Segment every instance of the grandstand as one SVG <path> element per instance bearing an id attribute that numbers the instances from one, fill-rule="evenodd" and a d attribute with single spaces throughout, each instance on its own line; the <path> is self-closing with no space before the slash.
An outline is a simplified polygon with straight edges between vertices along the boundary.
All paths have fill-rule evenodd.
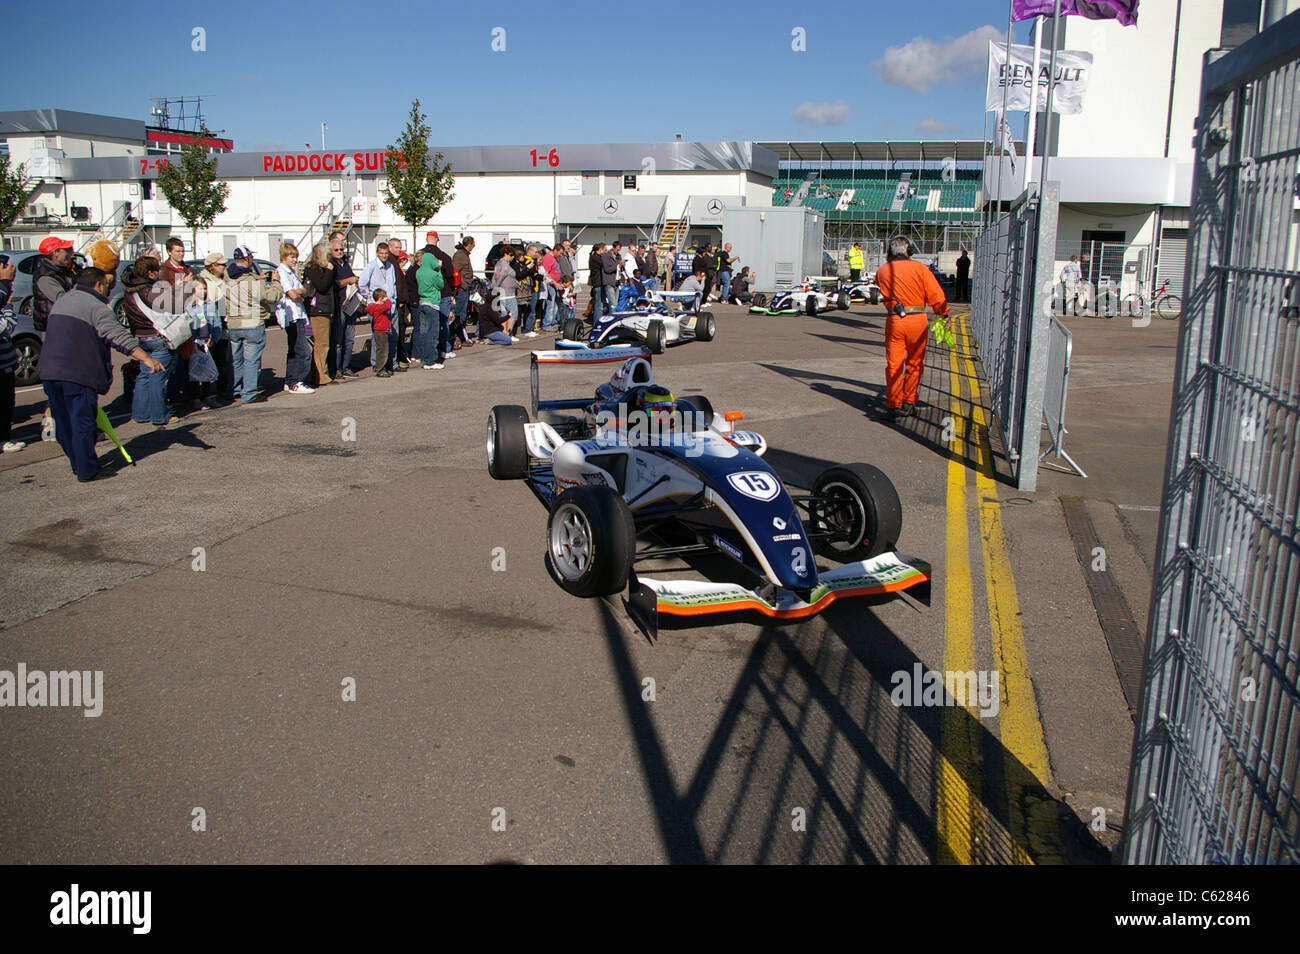
<path id="1" fill-rule="evenodd" d="M 886 238 L 901 233 L 913 239 L 924 255 L 938 261 L 941 268 L 956 257 L 961 246 L 970 247 L 984 217 L 982 178 L 986 144 L 980 141 L 841 142 L 768 142 L 758 143 L 780 156 L 779 176 L 773 181 L 773 205 L 802 205 L 825 214 L 827 251 L 842 260 L 853 241 L 862 241 L 869 258 L 879 258 Z"/>

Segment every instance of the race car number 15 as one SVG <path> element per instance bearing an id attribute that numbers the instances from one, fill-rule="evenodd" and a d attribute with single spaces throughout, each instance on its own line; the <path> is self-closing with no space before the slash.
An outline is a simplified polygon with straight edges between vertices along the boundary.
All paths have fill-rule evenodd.
<path id="1" fill-rule="evenodd" d="M 560 164 L 557 149 L 553 147 L 549 152 L 540 156 L 541 159 L 545 161 L 552 167 L 556 167 Z M 539 162 L 539 153 L 535 148 L 530 151 L 533 169 L 537 167 Z"/>
<path id="2" fill-rule="evenodd" d="M 741 472 L 728 475 L 728 481 L 734 489 L 745 496 L 762 501 L 772 500 L 779 493 L 779 486 L 776 480 L 772 475 L 762 472 Z"/>

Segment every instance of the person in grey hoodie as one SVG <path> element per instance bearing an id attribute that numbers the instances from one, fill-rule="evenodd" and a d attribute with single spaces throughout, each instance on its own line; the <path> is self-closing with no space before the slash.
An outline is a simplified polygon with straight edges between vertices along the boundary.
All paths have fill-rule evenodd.
<path id="1" fill-rule="evenodd" d="M 98 397 L 108 392 L 112 379 L 110 347 L 141 362 L 152 373 L 162 372 L 164 366 L 140 346 L 140 341 L 119 323 L 107 304 L 108 276 L 99 268 L 87 267 L 78 274 L 74 288 L 60 296 L 51 308 L 38 369 L 55 424 L 55 437 L 69 459 L 79 481 L 91 481 L 101 474 L 94 447 L 97 429 Z"/>

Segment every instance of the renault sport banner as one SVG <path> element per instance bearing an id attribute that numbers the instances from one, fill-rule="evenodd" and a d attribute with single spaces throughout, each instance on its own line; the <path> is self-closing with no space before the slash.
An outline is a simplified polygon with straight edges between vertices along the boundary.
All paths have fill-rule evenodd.
<path id="1" fill-rule="evenodd" d="M 1094 20 L 1114 19 L 1124 26 L 1134 25 L 1137 21 L 1138 0 L 1060 0 L 1060 15 L 1075 15 Z M 1053 18 L 1055 9 L 1055 0 L 1012 0 L 1012 18 L 1016 21 L 1022 21 L 1040 15 Z"/>
<path id="2" fill-rule="evenodd" d="M 1033 46 L 1012 44 L 1009 64 L 1005 44 L 990 42 L 986 96 L 986 111 L 1002 111 L 1004 101 L 1007 110 L 1029 111 L 1030 107 L 1030 89 L 1033 82 Z M 1076 114 L 1081 112 L 1093 65 L 1092 53 L 1084 51 L 1058 50 L 1056 58 L 1056 82 L 1053 99 L 1053 111 L 1062 114 Z M 1050 67 L 1050 50 L 1040 51 L 1036 111 L 1045 110 Z"/>

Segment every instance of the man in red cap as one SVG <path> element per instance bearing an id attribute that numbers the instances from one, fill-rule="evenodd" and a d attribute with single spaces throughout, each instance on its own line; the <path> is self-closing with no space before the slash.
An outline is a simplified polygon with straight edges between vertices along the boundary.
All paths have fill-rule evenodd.
<path id="1" fill-rule="evenodd" d="M 75 280 L 72 257 L 73 242 L 50 235 L 40 242 L 38 250 L 42 257 L 34 272 L 33 321 L 37 331 L 44 332 L 53 303 L 58 297 L 72 288 Z"/>
<path id="2" fill-rule="evenodd" d="M 449 323 L 455 302 L 455 293 L 454 270 L 451 257 L 436 245 L 440 236 L 437 231 L 431 230 L 426 233 L 426 245 L 423 250 L 427 254 L 432 254 L 437 258 L 443 278 L 442 296 L 439 305 L 439 327 L 436 332 L 428 328 L 425 340 L 431 343 L 436 342 L 436 356 L 432 357 L 426 354 L 423 359 L 428 363 L 441 363 L 447 358 L 452 358 L 457 355 L 449 346 Z"/>

